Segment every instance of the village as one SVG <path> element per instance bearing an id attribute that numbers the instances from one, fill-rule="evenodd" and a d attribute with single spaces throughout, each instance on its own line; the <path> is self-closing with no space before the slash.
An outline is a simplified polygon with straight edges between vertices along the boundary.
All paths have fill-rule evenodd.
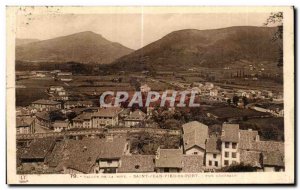
<path id="1" fill-rule="evenodd" d="M 218 85 L 219 82 L 200 81 L 196 79 L 190 82 L 178 80 L 171 80 L 167 73 L 151 75 L 147 71 L 137 74 L 126 74 L 122 73 L 118 75 L 128 77 L 106 77 L 104 82 L 93 76 L 84 76 L 58 70 L 46 71 L 21 72 L 17 74 L 17 88 L 30 92 L 30 83 L 25 82 L 30 80 L 39 85 L 43 84 L 41 95 L 28 103 L 24 103 L 16 108 L 17 158 L 17 173 L 98 173 L 173 172 L 220 172 L 244 170 L 249 171 L 284 171 L 284 143 L 283 126 L 264 127 L 268 124 L 283 121 L 284 114 L 283 107 L 283 92 L 272 90 L 249 89 Z M 179 108 L 170 106 L 158 107 L 159 103 L 152 103 L 146 107 L 133 106 L 128 108 L 128 102 L 108 107 L 99 104 L 99 96 L 106 90 L 115 90 L 129 91 L 130 98 L 135 91 L 139 91 L 145 96 L 153 89 L 160 92 L 167 90 L 170 94 L 175 90 L 171 89 L 196 92 L 196 99 L 200 104 L 200 108 Z M 189 101 L 189 95 L 184 101 Z M 108 102 L 114 97 L 108 97 Z M 177 97 L 175 103 L 180 101 Z M 253 121 L 258 122 L 254 126 Z"/>

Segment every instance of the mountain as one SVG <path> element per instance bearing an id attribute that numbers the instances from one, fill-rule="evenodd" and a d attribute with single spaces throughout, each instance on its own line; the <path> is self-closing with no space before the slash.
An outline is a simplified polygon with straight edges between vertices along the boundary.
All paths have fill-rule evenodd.
<path id="1" fill-rule="evenodd" d="M 37 39 L 21 39 L 17 38 L 15 44 L 16 42 L 16 46 L 18 46 L 28 44 L 30 43 L 40 41 Z"/>
<path id="2" fill-rule="evenodd" d="M 93 63 L 104 64 L 109 63 L 120 57 L 128 54 L 134 51 L 118 43 L 112 42 L 104 38 L 100 35 L 93 32 L 88 31 L 65 36 L 36 42 L 22 45 L 16 47 L 16 60 L 23 61 L 52 61 L 61 62 L 72 61 L 84 63 Z"/>
<path id="3" fill-rule="evenodd" d="M 206 30 L 200 30 L 190 29 L 175 31 L 152 43 L 136 51 L 117 60 L 113 64 L 113 66 L 127 69 L 138 70 L 153 68 L 158 69 L 182 69 L 194 66 L 217 68 L 222 68 L 225 66 L 231 65 L 241 60 L 246 61 L 276 61 L 279 56 L 279 47 L 282 46 L 282 42 L 272 41 L 272 38 L 277 29 L 276 27 L 261 27 L 242 26 L 238 27 L 232 27 L 220 29 Z"/>

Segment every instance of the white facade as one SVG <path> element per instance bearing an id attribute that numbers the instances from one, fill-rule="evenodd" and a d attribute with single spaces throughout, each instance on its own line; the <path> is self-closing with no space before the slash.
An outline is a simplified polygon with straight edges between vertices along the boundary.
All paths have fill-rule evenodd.
<path id="1" fill-rule="evenodd" d="M 211 169 L 217 169 L 221 168 L 222 164 L 221 163 L 222 160 L 221 155 L 220 153 L 206 153 L 205 162 L 205 164 L 206 168 Z"/>
<path id="2" fill-rule="evenodd" d="M 230 166 L 232 164 L 236 164 L 240 163 L 240 155 L 238 149 L 238 143 L 232 142 L 222 142 L 221 151 L 222 163 L 222 167 Z"/>

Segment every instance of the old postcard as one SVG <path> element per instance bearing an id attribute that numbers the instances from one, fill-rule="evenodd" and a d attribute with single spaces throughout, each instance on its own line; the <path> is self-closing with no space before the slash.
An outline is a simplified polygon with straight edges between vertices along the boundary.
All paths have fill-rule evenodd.
<path id="1" fill-rule="evenodd" d="M 42 7 L 7 7 L 7 184 L 293 184 L 295 166 L 294 149 L 294 7 L 59 7 L 46 6 Z"/>

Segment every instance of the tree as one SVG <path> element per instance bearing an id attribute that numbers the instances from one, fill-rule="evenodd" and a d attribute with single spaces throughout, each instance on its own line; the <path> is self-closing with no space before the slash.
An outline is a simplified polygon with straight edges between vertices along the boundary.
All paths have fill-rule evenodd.
<path id="1" fill-rule="evenodd" d="M 228 105 L 231 105 L 231 99 L 228 99 L 227 101 Z"/>
<path id="2" fill-rule="evenodd" d="M 244 106 L 244 107 L 248 104 L 248 100 L 247 97 L 243 96 L 242 99 Z"/>
<path id="3" fill-rule="evenodd" d="M 274 41 L 280 41 L 281 46 L 278 49 L 279 58 L 278 58 L 277 62 L 277 66 L 281 67 L 282 65 L 283 67 L 283 51 L 282 47 L 283 29 L 283 12 L 279 12 L 275 13 L 271 13 L 271 14 L 264 25 L 267 26 L 273 25 L 271 26 L 277 25 L 277 30 L 272 39 Z"/>
<path id="4" fill-rule="evenodd" d="M 239 101 L 239 97 L 235 95 L 232 99 L 233 104 L 237 106 Z"/>
<path id="5" fill-rule="evenodd" d="M 220 169 L 224 172 L 255 172 L 256 170 L 257 169 L 249 165 L 247 165 L 243 163 L 240 164 L 227 166 L 227 167 Z"/>

